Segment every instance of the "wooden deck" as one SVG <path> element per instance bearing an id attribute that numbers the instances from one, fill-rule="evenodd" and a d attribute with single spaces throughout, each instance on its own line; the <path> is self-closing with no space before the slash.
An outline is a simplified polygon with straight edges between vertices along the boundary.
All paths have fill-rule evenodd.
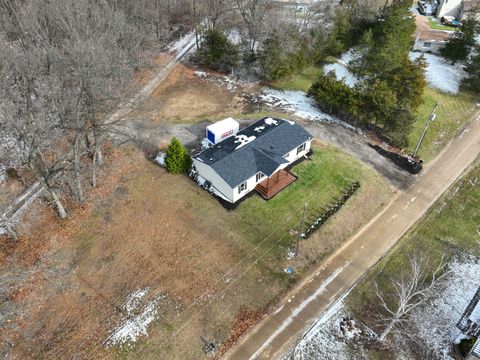
<path id="1" fill-rule="evenodd" d="M 270 199 L 296 180 L 296 177 L 284 170 L 279 170 L 279 171 L 257 185 L 255 189 L 264 199 Z"/>

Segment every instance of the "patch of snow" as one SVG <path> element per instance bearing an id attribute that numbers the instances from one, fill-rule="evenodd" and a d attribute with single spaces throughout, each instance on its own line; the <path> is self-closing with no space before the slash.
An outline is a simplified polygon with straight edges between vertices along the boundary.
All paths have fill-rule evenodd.
<path id="1" fill-rule="evenodd" d="M 265 126 L 259 126 L 254 129 L 255 132 L 260 132 L 265 129 Z"/>
<path id="2" fill-rule="evenodd" d="M 205 78 L 207 77 L 207 73 L 203 71 L 194 71 L 195 76 L 199 77 L 200 78 Z"/>
<path id="3" fill-rule="evenodd" d="M 181 37 L 175 41 L 171 43 L 167 46 L 168 50 L 172 52 L 177 52 L 177 53 L 184 49 L 191 41 L 193 36 L 194 39 L 194 34 L 195 33 L 191 32 L 183 36 L 179 36 Z"/>
<path id="4" fill-rule="evenodd" d="M 232 29 L 229 33 L 227 37 L 232 44 L 237 45 L 241 43 L 242 39 L 242 37 L 240 33 L 237 29 Z"/>
<path id="5" fill-rule="evenodd" d="M 138 308 L 141 303 L 141 300 L 148 294 L 149 290 L 149 288 L 144 288 L 146 289 L 141 289 L 137 290 L 130 294 L 129 295 L 126 300 L 123 304 L 122 307 L 126 310 L 128 314 L 131 314 L 134 310 Z"/>
<path id="6" fill-rule="evenodd" d="M 325 359 L 350 360 L 348 347 L 344 340 L 339 326 L 342 320 L 347 314 L 344 305 L 344 300 L 348 293 L 346 293 L 321 316 L 315 322 L 303 335 L 296 345 L 287 355 L 283 360 Z"/>
<path id="7" fill-rule="evenodd" d="M 281 91 L 268 88 L 264 88 L 260 97 L 266 104 L 272 107 L 277 107 L 300 118 L 315 121 L 337 122 L 350 129 L 355 129 L 354 127 L 346 123 L 331 115 L 322 112 L 314 105 L 314 101 L 308 97 L 306 93 L 302 91 L 290 90 Z"/>
<path id="8" fill-rule="evenodd" d="M 433 299 L 427 305 L 417 309 L 412 313 L 410 322 L 418 338 L 422 339 L 425 344 L 431 349 L 435 351 L 436 358 L 441 359 L 451 359 L 449 354 L 451 349 L 452 343 L 461 339 L 461 332 L 456 325 L 480 285 L 480 259 L 472 257 L 466 257 L 461 259 L 456 259 L 449 265 L 450 273 L 446 282 L 444 288 L 440 289 Z"/>
<path id="9" fill-rule="evenodd" d="M 166 48 L 171 52 L 177 53 L 175 57 L 177 60 L 181 58 L 185 55 L 189 53 L 194 51 L 195 47 L 196 39 L 193 31 L 182 36 L 177 40 L 169 44 Z"/>
<path id="10" fill-rule="evenodd" d="M 139 337 L 148 335 L 147 330 L 149 325 L 157 318 L 158 312 L 158 304 L 164 296 L 159 296 L 148 302 L 142 301 L 144 297 L 148 294 L 150 290 L 148 287 L 144 289 L 136 290 L 128 296 L 122 307 L 125 313 L 122 323 L 112 332 L 105 342 L 106 346 L 121 345 L 136 342 Z"/>
<path id="11" fill-rule="evenodd" d="M 441 91 L 447 93 L 458 94 L 461 82 L 466 75 L 462 65 L 459 64 L 453 65 L 438 55 L 423 53 L 427 63 L 425 74 L 428 85 Z M 418 52 L 410 52 L 409 57 L 412 61 L 418 58 L 423 54 Z"/>
<path id="12" fill-rule="evenodd" d="M 354 57 L 354 51 L 355 50 L 351 49 L 341 55 L 340 59 L 336 63 L 332 64 L 328 64 L 323 67 L 325 73 L 328 73 L 330 71 L 334 71 L 337 80 L 343 80 L 348 86 L 352 87 L 356 85 L 359 79 L 348 69 L 348 64 Z"/>
<path id="13" fill-rule="evenodd" d="M 278 121 L 275 120 L 269 117 L 270 118 L 266 118 L 264 121 L 266 125 L 278 125 Z"/>
<path id="14" fill-rule="evenodd" d="M 208 149 L 208 148 L 212 146 L 210 142 L 207 138 L 204 138 L 201 142 L 201 146 L 202 150 Z"/>
<path id="15" fill-rule="evenodd" d="M 165 161 L 166 153 L 162 152 L 159 152 L 155 158 L 154 161 L 160 165 L 160 166 L 165 167 Z"/>
<path id="16" fill-rule="evenodd" d="M 6 166 L 4 164 L 0 164 L 0 183 L 4 182 L 6 179 Z"/>
<path id="17" fill-rule="evenodd" d="M 256 137 L 254 136 L 249 136 L 249 137 L 243 134 L 239 134 L 241 135 L 235 135 L 235 138 L 234 143 L 239 145 L 235 148 L 235 150 L 239 149 L 244 146 L 256 139 Z"/>

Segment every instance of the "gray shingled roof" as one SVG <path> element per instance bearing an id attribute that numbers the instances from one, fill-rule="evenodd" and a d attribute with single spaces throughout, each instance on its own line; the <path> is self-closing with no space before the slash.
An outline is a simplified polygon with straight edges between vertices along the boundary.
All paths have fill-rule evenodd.
<path id="1" fill-rule="evenodd" d="M 313 137 L 298 124 L 286 120 L 271 118 L 264 118 L 240 131 L 234 136 L 230 137 L 198 154 L 195 158 L 210 166 L 226 181 L 228 185 L 234 188 L 260 171 L 269 177 L 277 170 L 279 166 L 288 162 L 283 156 Z M 242 139 L 246 140 L 242 146 Z"/>

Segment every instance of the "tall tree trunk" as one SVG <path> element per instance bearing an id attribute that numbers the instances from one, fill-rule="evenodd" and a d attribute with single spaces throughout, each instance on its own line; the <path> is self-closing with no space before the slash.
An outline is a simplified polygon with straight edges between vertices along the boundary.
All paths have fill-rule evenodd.
<path id="1" fill-rule="evenodd" d="M 74 148 L 74 167 L 75 187 L 75 191 L 77 199 L 82 203 L 85 199 L 83 189 L 81 181 L 80 160 L 80 149 L 81 143 L 80 138 L 81 134 L 77 133 L 75 137 Z"/>
<path id="2" fill-rule="evenodd" d="M 197 51 L 199 48 L 199 43 L 198 30 L 197 17 L 197 13 L 196 8 L 197 0 L 193 0 L 193 17 L 195 34 L 196 46 Z"/>
<path id="3" fill-rule="evenodd" d="M 95 187 L 97 186 L 97 168 L 103 164 L 103 156 L 101 150 L 97 147 L 95 147 L 95 151 L 93 156 L 92 165 L 92 186 Z"/>
<path id="4" fill-rule="evenodd" d="M 94 150 L 92 158 L 92 186 L 95 187 L 97 186 L 97 168 L 103 164 L 103 156 L 101 151 L 100 138 L 97 128 L 98 124 L 96 123 L 96 119 L 94 115 L 92 123 L 93 125 L 93 132 L 92 130 L 93 138 L 93 150 Z"/>
<path id="5" fill-rule="evenodd" d="M 66 219 L 68 215 L 57 193 L 48 185 L 47 184 L 47 188 L 54 203 L 57 209 L 57 211 L 61 219 Z"/>
<path id="6" fill-rule="evenodd" d="M 379 342 L 383 342 L 388 335 L 393 329 L 397 322 L 397 318 L 393 318 L 379 336 L 379 339 L 378 337 Z"/>

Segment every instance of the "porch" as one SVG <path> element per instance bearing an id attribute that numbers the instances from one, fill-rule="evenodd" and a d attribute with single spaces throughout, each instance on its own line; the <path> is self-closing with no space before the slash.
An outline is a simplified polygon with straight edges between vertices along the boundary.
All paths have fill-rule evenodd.
<path id="1" fill-rule="evenodd" d="M 296 177 L 285 170 L 280 170 L 274 174 L 270 177 L 258 184 L 255 189 L 263 198 L 267 200 L 271 198 L 277 194 L 282 190 L 292 183 L 297 179 Z"/>

